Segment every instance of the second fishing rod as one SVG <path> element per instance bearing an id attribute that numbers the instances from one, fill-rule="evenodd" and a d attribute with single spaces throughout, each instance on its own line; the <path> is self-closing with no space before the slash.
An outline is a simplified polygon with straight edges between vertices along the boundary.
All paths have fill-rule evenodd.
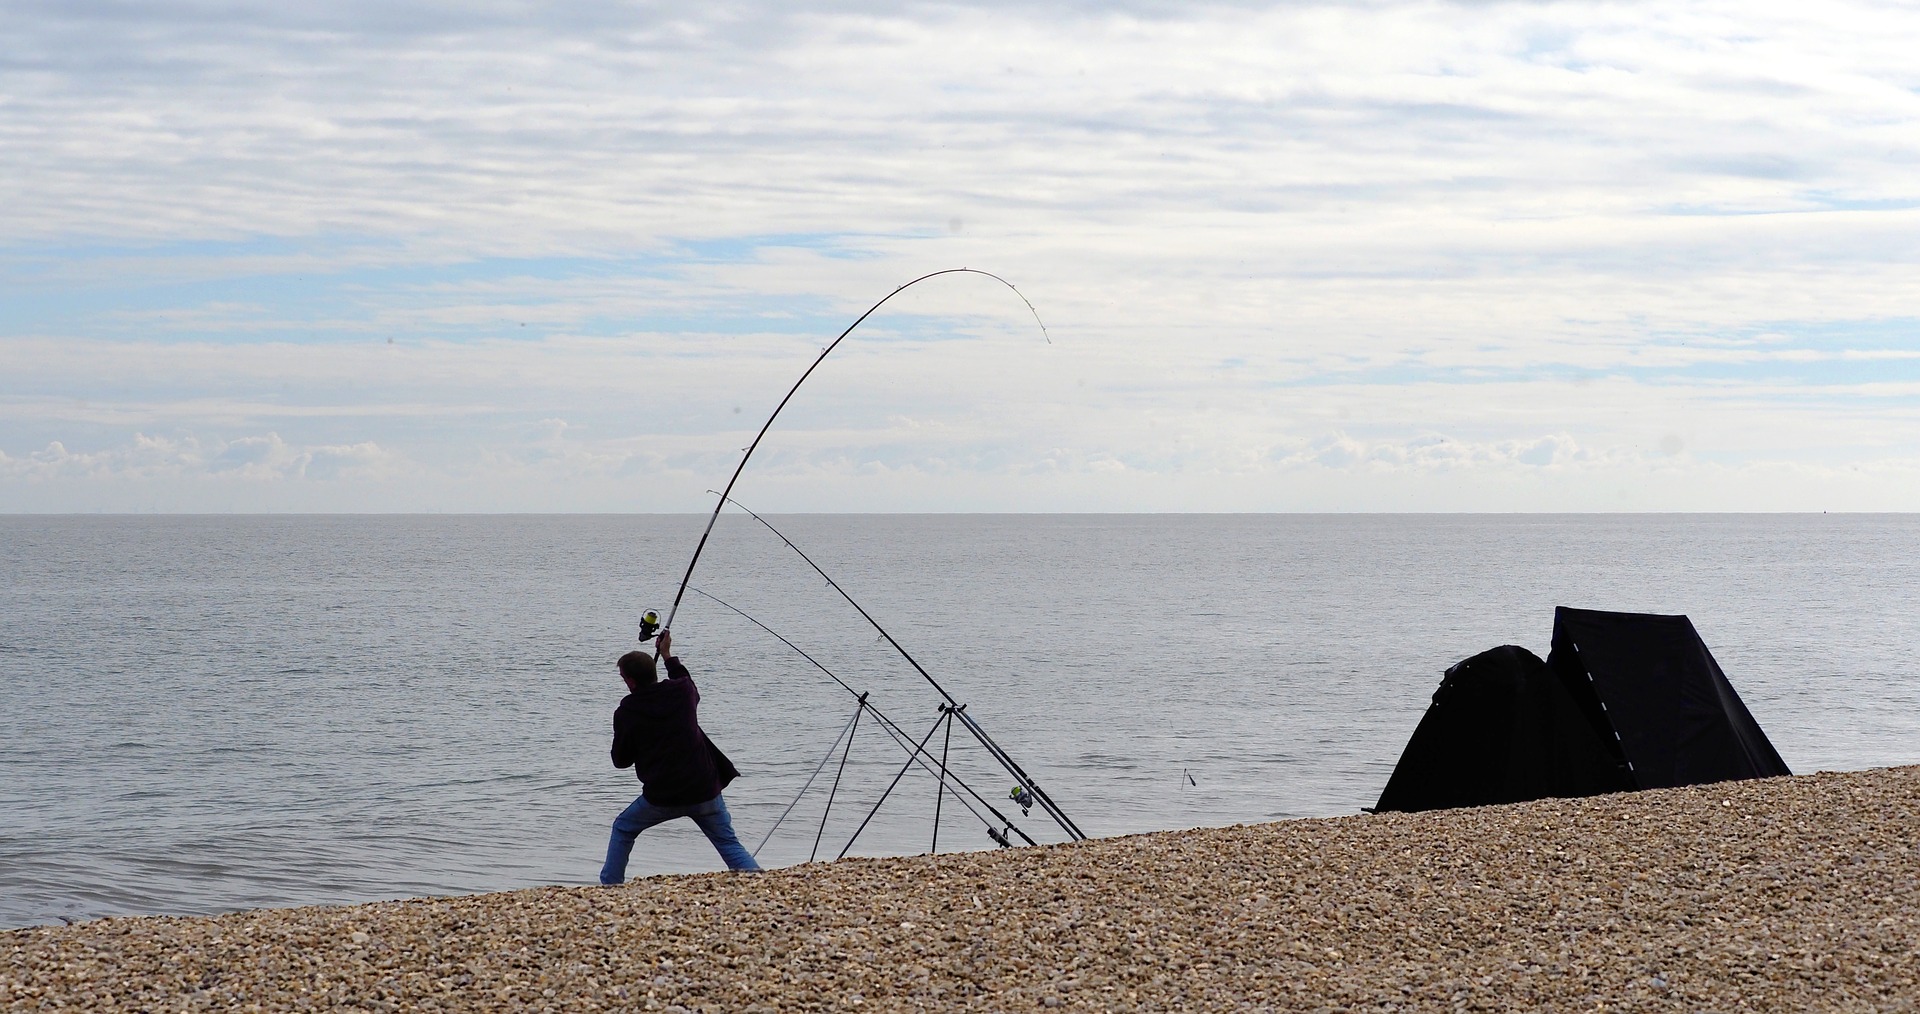
<path id="1" fill-rule="evenodd" d="M 764 518 L 726 493 L 719 492 L 721 504 L 730 503 L 745 512 L 777 537 L 791 549 L 870 624 L 904 660 L 938 692 L 972 735 L 1021 785 L 1061 828 L 1077 841 L 1087 837 L 1042 788 L 965 710 L 964 706 L 955 698 L 876 620 L 830 575 L 791 540 Z"/>
<path id="2" fill-rule="evenodd" d="M 908 733 L 870 701 L 868 694 L 856 690 L 838 675 L 788 638 L 738 607 L 697 587 L 690 586 L 689 590 L 729 610 L 778 640 L 857 699 L 859 711 L 872 715 L 887 734 L 908 751 L 909 757 L 941 781 L 943 790 L 951 792 L 946 783 L 950 782 L 969 795 L 996 818 L 1005 829 L 1016 834 L 1030 845 L 1038 843 L 1017 826 L 982 795 L 948 767 L 944 759 L 935 760 L 923 745 L 916 746 Z M 950 707 L 943 709 L 943 716 L 959 711 Z M 994 823 L 981 819 L 991 829 Z M 961 799 L 971 812 L 974 808 Z"/>

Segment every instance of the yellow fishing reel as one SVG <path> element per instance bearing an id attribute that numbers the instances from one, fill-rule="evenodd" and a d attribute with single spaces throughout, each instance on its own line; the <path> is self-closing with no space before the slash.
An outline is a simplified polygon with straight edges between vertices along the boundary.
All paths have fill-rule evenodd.
<path id="1" fill-rule="evenodd" d="M 656 611 L 649 610 L 643 614 L 640 620 L 640 624 L 638 640 L 643 643 L 650 641 L 656 636 L 660 628 L 660 619 Z"/>

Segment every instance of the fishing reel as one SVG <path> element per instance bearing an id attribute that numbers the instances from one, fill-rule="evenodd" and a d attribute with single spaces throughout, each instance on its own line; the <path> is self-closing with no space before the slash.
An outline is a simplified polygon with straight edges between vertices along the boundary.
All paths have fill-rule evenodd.
<path id="1" fill-rule="evenodd" d="M 1023 815 L 1028 815 L 1037 801 L 1034 793 L 1025 786 L 1016 784 L 1009 794 L 1009 798 L 1020 807 Z"/>
<path id="2" fill-rule="evenodd" d="M 660 619 L 656 611 L 649 610 L 642 615 L 640 622 L 638 640 L 643 643 L 650 641 L 657 635 L 660 629 Z"/>

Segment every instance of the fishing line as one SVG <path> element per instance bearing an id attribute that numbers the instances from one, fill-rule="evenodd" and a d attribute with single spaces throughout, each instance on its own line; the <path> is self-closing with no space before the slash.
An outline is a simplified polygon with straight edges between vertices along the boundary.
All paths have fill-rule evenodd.
<path id="1" fill-rule="evenodd" d="M 998 282 L 1018 296 L 1028 308 L 1041 328 L 1047 343 L 1051 345 L 1050 336 L 1032 303 L 1012 283 L 997 275 L 983 270 L 961 267 L 930 272 L 901 285 L 873 305 L 827 345 L 781 400 L 749 445 L 744 450 L 743 456 L 725 487 L 698 542 L 673 601 L 664 627 L 669 630 L 698 561 L 729 494 L 761 441 L 786 405 L 819 365 L 857 327 L 892 298 L 911 286 L 938 276 L 961 273 L 980 275 Z"/>
<path id="2" fill-rule="evenodd" d="M 857 707 L 854 713 L 840 731 L 819 763 L 794 798 L 751 853 L 756 859 L 758 853 L 767 843 L 809 789 L 825 766 L 832 758 L 832 754 L 840 745 L 841 741 L 856 724 L 862 709 Z"/>
<path id="3" fill-rule="evenodd" d="M 846 601 L 943 697 L 962 722 L 988 752 L 1024 785 L 1059 826 L 1077 841 L 1087 837 L 1029 774 L 967 713 L 962 705 L 876 620 L 836 581 L 798 546 L 764 518 L 723 491 L 720 495 L 720 507 L 730 503 L 744 511 L 770 531 L 796 553 Z"/>
<path id="4" fill-rule="evenodd" d="M 817 855 L 820 842 L 823 837 L 828 817 L 849 756 L 853 742 L 852 734 L 846 738 L 846 746 L 821 819 L 821 824 L 808 861 L 812 862 Z M 856 726 L 858 719 L 865 709 L 860 709 L 855 712 L 854 719 Z"/>

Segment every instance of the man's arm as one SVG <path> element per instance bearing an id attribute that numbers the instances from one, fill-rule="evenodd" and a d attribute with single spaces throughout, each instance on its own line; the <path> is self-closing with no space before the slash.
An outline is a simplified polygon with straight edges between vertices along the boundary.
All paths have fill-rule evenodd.
<path id="1" fill-rule="evenodd" d="M 611 758 L 613 766 L 619 769 L 631 768 L 635 760 L 631 737 L 626 734 L 619 719 L 617 710 L 614 721 L 614 732 L 611 750 Z"/>
<path id="2" fill-rule="evenodd" d="M 690 679 L 690 673 L 680 661 L 671 652 L 671 633 L 664 630 L 658 636 L 658 656 L 665 664 L 667 679 Z"/>

